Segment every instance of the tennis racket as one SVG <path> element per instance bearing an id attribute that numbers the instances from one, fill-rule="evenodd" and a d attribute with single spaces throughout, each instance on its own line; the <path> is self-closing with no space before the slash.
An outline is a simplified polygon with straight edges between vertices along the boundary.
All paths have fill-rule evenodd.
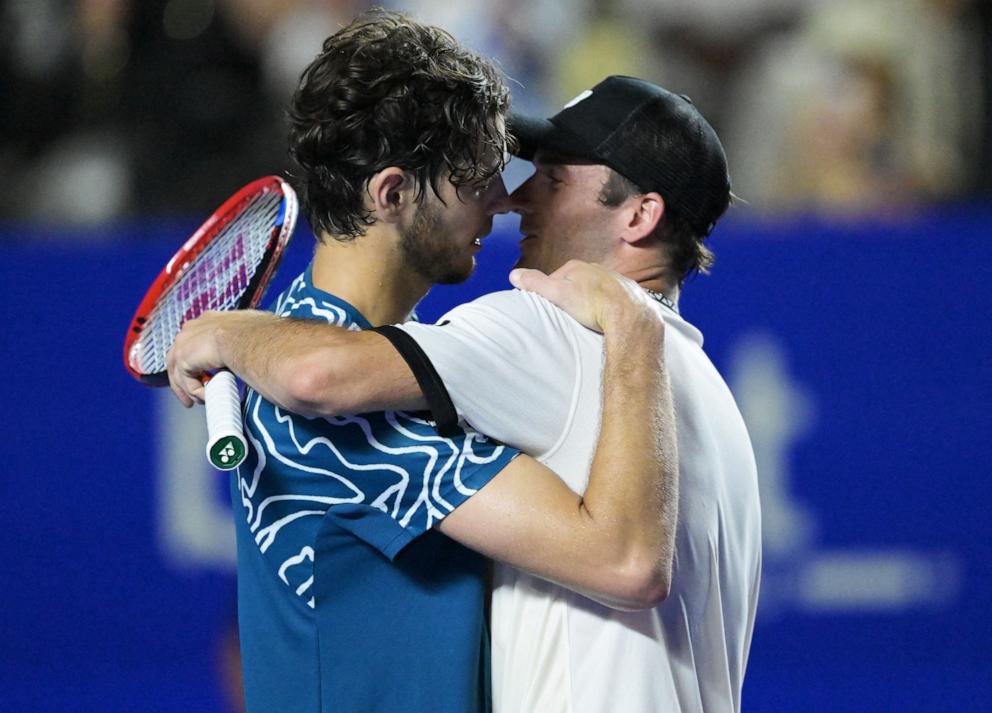
<path id="1" fill-rule="evenodd" d="M 166 356 L 184 323 L 210 310 L 250 309 L 258 305 L 276 269 L 295 227 L 298 205 L 295 193 L 286 182 L 274 175 L 253 181 L 238 191 L 207 219 L 170 260 L 144 296 L 130 324 L 124 343 L 124 362 L 128 371 L 143 384 L 154 386 L 168 386 Z M 233 470 L 244 460 L 247 450 L 242 425 L 239 393 L 235 377 L 230 371 L 222 370 L 207 379 L 204 398 L 208 430 L 207 459 L 220 470 Z"/>

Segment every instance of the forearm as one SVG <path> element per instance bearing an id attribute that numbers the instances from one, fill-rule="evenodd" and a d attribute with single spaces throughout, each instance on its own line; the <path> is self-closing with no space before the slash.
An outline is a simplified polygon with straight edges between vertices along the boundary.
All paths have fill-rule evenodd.
<path id="1" fill-rule="evenodd" d="M 670 585 L 678 499 L 678 463 L 674 409 L 664 355 L 663 323 L 653 315 L 632 311 L 615 314 L 604 327 L 605 355 L 601 430 L 580 512 L 599 533 L 597 541 L 605 559 L 614 561 L 619 576 L 628 577 L 635 600 L 640 597 L 636 590 L 641 589 L 644 601 L 660 600 L 667 596 Z"/>
<path id="2" fill-rule="evenodd" d="M 409 368 L 384 337 L 372 332 L 352 331 L 319 321 L 294 319 L 255 310 L 223 313 L 212 313 L 193 324 L 188 339 L 193 346 L 202 342 L 197 332 L 208 334 L 212 345 L 211 366 L 229 368 L 266 399 L 287 410 L 307 416 L 330 415 L 389 409 L 419 409 L 424 407 L 424 400 Z M 196 354 L 191 357 L 196 364 L 203 365 Z M 178 341 L 180 358 L 185 353 Z"/>
<path id="3" fill-rule="evenodd" d="M 334 352 L 340 348 L 341 334 L 344 330 L 314 321 L 296 320 L 261 312 L 232 313 L 223 321 L 218 322 L 215 334 L 218 355 L 225 366 L 266 399 L 287 410 L 307 416 L 315 415 L 319 410 L 321 391 L 315 384 L 332 385 L 336 376 L 331 370 Z M 326 390 L 333 394 L 333 388 Z"/>

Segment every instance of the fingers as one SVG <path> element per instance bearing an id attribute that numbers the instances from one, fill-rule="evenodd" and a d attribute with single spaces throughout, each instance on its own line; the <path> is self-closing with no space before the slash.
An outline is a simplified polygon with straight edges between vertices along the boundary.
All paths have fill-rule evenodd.
<path id="1" fill-rule="evenodd" d="M 188 408 L 197 403 L 203 403 L 204 395 L 202 379 L 203 374 L 216 367 L 215 358 L 210 348 L 210 326 L 213 313 L 207 312 L 199 318 L 187 321 L 177 336 L 167 356 L 166 363 L 171 390 L 183 406 Z"/>
<path id="2" fill-rule="evenodd" d="M 552 277 L 573 281 L 581 281 L 584 279 L 590 279 L 598 272 L 605 272 L 605 270 L 587 262 L 575 259 L 570 259 L 555 271 L 551 273 Z"/>
<path id="3" fill-rule="evenodd" d="M 191 407 L 196 404 L 204 404 L 205 392 L 203 382 L 199 377 L 193 377 L 183 374 L 174 375 L 170 373 L 170 388 L 180 402 L 187 408 Z"/>
<path id="4" fill-rule="evenodd" d="M 205 403 L 205 386 L 202 380 L 198 378 L 191 382 L 187 387 L 194 401 L 201 405 Z"/>
<path id="5" fill-rule="evenodd" d="M 518 287 L 538 294 L 562 309 L 586 327 L 598 330 L 598 320 L 596 314 L 596 300 L 583 293 L 585 286 L 581 277 L 582 263 L 571 261 L 548 276 L 538 270 L 524 269 L 515 269 L 511 275 L 511 283 Z"/>
<path id="6" fill-rule="evenodd" d="M 517 288 L 529 291 L 536 291 L 535 287 L 545 283 L 552 278 L 539 270 L 526 268 L 514 268 L 509 275 L 509 280 L 512 285 Z"/>
<path id="7" fill-rule="evenodd" d="M 166 362 L 170 388 L 176 397 L 184 407 L 189 408 L 193 405 L 192 399 L 179 385 L 177 376 L 175 351 L 174 347 L 167 352 Z"/>
<path id="8" fill-rule="evenodd" d="M 170 387 L 173 393 L 180 402 L 185 408 L 191 408 L 194 404 L 193 399 L 174 382 L 172 380 L 170 375 Z"/>
<path id="9" fill-rule="evenodd" d="M 184 407 L 189 408 L 198 403 L 203 403 L 204 395 L 204 389 L 200 374 L 195 372 L 187 367 L 182 368 L 173 348 L 167 356 L 167 368 L 171 390 Z"/>
<path id="10" fill-rule="evenodd" d="M 538 270 L 522 268 L 517 268 L 510 272 L 510 282 L 517 288 L 539 294 L 555 304 L 559 304 L 564 296 L 564 292 L 567 286 L 562 285 L 562 278 L 555 273 L 548 275 Z"/>
<path id="11" fill-rule="evenodd" d="M 535 292 L 556 303 L 558 299 L 563 299 L 573 291 L 573 286 L 581 286 L 587 291 L 591 290 L 599 277 L 598 271 L 608 275 L 605 270 L 578 260 L 571 260 L 548 275 L 539 270 L 526 268 L 517 268 L 511 271 L 509 278 L 511 284 L 520 289 Z"/>
<path id="12" fill-rule="evenodd" d="M 645 294 L 634 281 L 600 266 L 577 260 L 570 260 L 549 275 L 530 269 L 517 269 L 511 272 L 510 281 L 516 287 L 537 293 L 564 310 L 583 325 L 596 331 L 605 332 L 612 325 L 622 324 L 638 318 L 640 312 L 645 310 L 653 315 L 653 307 Z"/>

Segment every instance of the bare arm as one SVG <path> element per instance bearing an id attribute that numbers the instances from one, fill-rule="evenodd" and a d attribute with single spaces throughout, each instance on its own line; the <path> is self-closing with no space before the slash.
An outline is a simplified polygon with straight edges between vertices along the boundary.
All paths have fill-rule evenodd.
<path id="1" fill-rule="evenodd" d="M 678 501 L 678 465 L 673 401 L 664 359 L 664 325 L 658 313 L 633 283 L 586 264 L 569 263 L 551 278 L 530 272 L 520 286 L 533 288 L 561 306 L 586 325 L 604 331 L 605 353 L 602 425 L 586 492 L 580 496 L 569 489 L 552 471 L 531 458 L 518 457 L 477 494 L 446 517 L 439 526 L 443 532 L 473 549 L 584 593 L 610 607 L 635 609 L 653 606 L 665 598 L 670 588 Z"/>
<path id="2" fill-rule="evenodd" d="M 602 426 L 586 492 L 580 496 L 568 488 L 555 473 L 532 458 L 519 456 L 481 490 L 440 522 L 439 529 L 472 549 L 581 592 L 616 608 L 645 608 L 665 598 L 670 586 L 677 506 L 677 454 L 672 400 L 663 354 L 664 325 L 656 309 L 632 282 L 588 265 L 570 263 L 550 277 L 527 271 L 517 285 L 536 290 L 590 327 L 603 330 L 605 355 Z M 189 405 L 203 394 L 197 376 L 205 370 L 228 366 L 269 400 L 294 412 L 310 415 L 404 408 L 423 408 L 426 404 L 410 368 L 383 336 L 254 312 L 212 313 L 186 324 L 170 357 L 170 375 L 175 393 Z"/>
<path id="3" fill-rule="evenodd" d="M 267 312 L 245 310 L 229 312 L 209 312 L 185 324 L 168 356 L 168 368 L 172 390 L 186 407 L 203 400 L 203 386 L 198 377 L 204 373 L 224 367 L 229 369 L 269 401 L 286 410 L 306 416 L 347 414 L 386 410 L 420 410 L 428 407 L 410 367 L 385 338 L 373 332 L 351 331 L 321 322 L 280 317 Z"/>

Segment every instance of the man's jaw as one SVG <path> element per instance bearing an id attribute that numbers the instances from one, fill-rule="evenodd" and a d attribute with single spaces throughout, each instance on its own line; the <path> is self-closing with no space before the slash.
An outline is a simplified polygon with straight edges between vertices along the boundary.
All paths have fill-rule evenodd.
<path id="1" fill-rule="evenodd" d="M 539 232 L 530 224 L 525 221 L 521 221 L 518 229 L 522 236 L 519 242 L 522 243 L 537 237 Z"/>
<path id="2" fill-rule="evenodd" d="M 532 234 L 525 234 L 520 240 L 518 244 L 519 252 L 519 257 L 514 267 L 519 267 L 528 268 L 533 267 L 533 250 L 531 249 L 536 243 L 536 236 Z"/>

